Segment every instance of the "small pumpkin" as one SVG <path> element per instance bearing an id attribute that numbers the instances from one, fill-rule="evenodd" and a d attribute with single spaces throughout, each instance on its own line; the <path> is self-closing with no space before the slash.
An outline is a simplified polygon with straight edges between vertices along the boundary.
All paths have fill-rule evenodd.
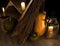
<path id="1" fill-rule="evenodd" d="M 38 35 L 43 36 L 45 32 L 46 27 L 45 20 L 46 16 L 46 12 L 42 12 L 44 13 L 41 13 L 37 16 L 35 26 L 34 30 Z"/>
<path id="2" fill-rule="evenodd" d="M 35 41 L 39 40 L 40 36 L 36 33 L 31 33 L 29 37 L 29 39 L 31 42 L 35 42 Z"/>

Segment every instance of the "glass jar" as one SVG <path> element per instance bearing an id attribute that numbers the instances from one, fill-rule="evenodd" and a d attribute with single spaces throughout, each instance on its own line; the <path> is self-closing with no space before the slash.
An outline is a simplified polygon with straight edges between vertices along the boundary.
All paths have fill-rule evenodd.
<path id="1" fill-rule="evenodd" d="M 47 22 L 47 38 L 57 38 L 59 29 L 59 24 L 57 20 L 57 18 L 50 18 Z"/>

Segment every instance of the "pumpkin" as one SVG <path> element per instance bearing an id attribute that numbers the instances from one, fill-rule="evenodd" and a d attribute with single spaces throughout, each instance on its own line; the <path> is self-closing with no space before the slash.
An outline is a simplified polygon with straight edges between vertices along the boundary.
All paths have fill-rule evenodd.
<path id="1" fill-rule="evenodd" d="M 44 35 L 46 27 L 45 20 L 46 16 L 46 12 L 42 12 L 44 13 L 41 13 L 37 16 L 35 25 L 34 30 L 37 34 L 41 36 Z"/>
<path id="2" fill-rule="evenodd" d="M 29 37 L 29 41 L 34 42 L 38 40 L 39 40 L 40 37 L 37 33 L 33 32 L 32 32 Z"/>

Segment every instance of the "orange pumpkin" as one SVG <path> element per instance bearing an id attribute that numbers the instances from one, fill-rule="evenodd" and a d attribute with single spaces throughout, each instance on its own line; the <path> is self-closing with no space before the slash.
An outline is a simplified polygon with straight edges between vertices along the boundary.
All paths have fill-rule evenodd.
<path id="1" fill-rule="evenodd" d="M 41 13 L 37 16 L 35 26 L 34 30 L 37 34 L 41 36 L 44 35 L 46 27 L 45 23 L 46 13 L 47 12 L 42 12 L 44 13 Z"/>

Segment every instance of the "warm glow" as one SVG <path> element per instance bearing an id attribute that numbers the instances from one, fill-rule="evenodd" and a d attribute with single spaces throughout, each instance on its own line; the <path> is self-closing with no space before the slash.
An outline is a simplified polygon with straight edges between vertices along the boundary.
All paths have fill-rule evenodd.
<path id="1" fill-rule="evenodd" d="M 2 6 L 2 11 L 5 12 L 4 6 L 3 8 Z"/>
<path id="2" fill-rule="evenodd" d="M 46 16 L 46 14 L 45 13 L 41 13 L 37 16 L 36 21 L 35 28 L 34 29 L 37 34 L 41 36 L 43 36 L 46 30 L 45 20 Z"/>
<path id="3" fill-rule="evenodd" d="M 25 2 L 21 2 L 21 6 L 22 10 L 25 10 Z"/>
<path id="4" fill-rule="evenodd" d="M 48 29 L 48 38 L 51 38 L 53 35 L 53 26 L 49 26 Z"/>
<path id="5" fill-rule="evenodd" d="M 52 32 L 53 30 L 53 26 L 49 26 L 48 29 L 48 31 Z"/>
<path id="6" fill-rule="evenodd" d="M 3 7 L 2 6 L 3 16 L 5 16 L 5 8 Z"/>

